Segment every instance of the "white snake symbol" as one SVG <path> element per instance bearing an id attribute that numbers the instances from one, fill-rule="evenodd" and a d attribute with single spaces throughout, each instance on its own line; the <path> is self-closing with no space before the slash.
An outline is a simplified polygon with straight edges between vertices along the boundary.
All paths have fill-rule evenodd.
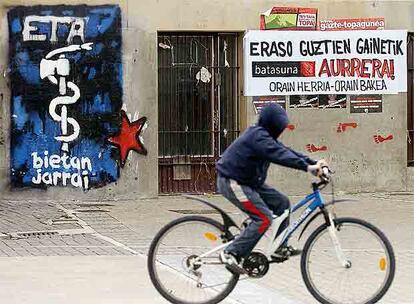
<path id="1" fill-rule="evenodd" d="M 50 82 L 59 86 L 59 96 L 51 100 L 49 107 L 49 113 L 54 121 L 60 122 L 62 135 L 54 137 L 55 139 L 62 142 L 61 150 L 65 152 L 69 152 L 69 143 L 75 140 L 79 135 L 80 131 L 80 127 L 77 121 L 73 118 L 67 116 L 67 105 L 76 103 L 80 96 L 80 91 L 77 85 L 70 81 L 65 81 L 70 72 L 70 63 L 63 53 L 73 52 L 83 50 L 91 50 L 92 43 L 85 43 L 81 45 L 72 45 L 54 50 L 48 53 L 45 59 L 42 59 L 40 63 L 40 75 L 41 79 L 48 78 Z M 73 134 L 68 134 L 68 123 L 73 127 Z M 61 112 L 59 116 L 56 112 L 57 106 L 61 105 Z M 51 60 L 50 57 L 60 54 L 58 60 Z M 73 92 L 73 96 L 67 95 L 67 87 Z M 59 81 L 55 76 L 56 74 L 59 78 Z"/>

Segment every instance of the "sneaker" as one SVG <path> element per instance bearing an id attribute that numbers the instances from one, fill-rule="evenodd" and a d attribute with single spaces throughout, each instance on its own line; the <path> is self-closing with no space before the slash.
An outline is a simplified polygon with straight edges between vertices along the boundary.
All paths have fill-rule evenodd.
<path id="1" fill-rule="evenodd" d="M 283 261 L 286 260 L 291 257 L 294 256 L 300 255 L 302 252 L 302 250 L 294 248 L 294 247 L 289 245 L 285 245 L 280 247 L 270 256 L 274 259 Z"/>
<path id="2" fill-rule="evenodd" d="M 220 253 L 220 258 L 221 262 L 225 264 L 227 269 L 234 274 L 247 274 L 247 271 L 242 267 L 242 263 L 238 261 L 240 260 L 233 254 L 224 251 Z"/>

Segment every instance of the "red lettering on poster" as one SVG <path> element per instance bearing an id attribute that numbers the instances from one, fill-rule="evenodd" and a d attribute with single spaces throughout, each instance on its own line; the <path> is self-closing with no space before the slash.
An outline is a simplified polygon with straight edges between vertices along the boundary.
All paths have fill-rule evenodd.
<path id="1" fill-rule="evenodd" d="M 386 77 L 391 79 L 395 79 L 394 70 L 394 59 L 365 59 L 353 58 L 351 59 L 323 59 L 318 75 L 319 77 L 323 76 L 327 77 L 336 76 L 350 77 L 373 78 L 382 78 Z"/>

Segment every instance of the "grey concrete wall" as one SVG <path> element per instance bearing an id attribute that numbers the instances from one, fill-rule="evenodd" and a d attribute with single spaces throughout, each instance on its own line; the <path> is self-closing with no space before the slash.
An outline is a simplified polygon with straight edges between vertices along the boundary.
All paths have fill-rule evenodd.
<path id="1" fill-rule="evenodd" d="M 406 94 L 384 96 L 383 113 L 359 114 L 349 114 L 349 101 L 346 109 L 287 109 L 290 118 L 296 127 L 294 131 L 285 131 L 282 137 L 282 141 L 292 147 L 307 154 L 316 160 L 324 158 L 329 162 L 336 171 L 334 182 L 338 190 L 350 192 L 383 191 L 396 191 L 405 190 L 407 169 L 406 164 Z M 288 193 L 300 193 L 309 191 L 310 178 L 303 177 L 304 173 L 273 166 L 270 172 L 270 179 L 272 183 Z M 375 144 L 373 136 L 377 134 L 393 134 L 393 141 L 381 144 Z M 357 129 L 348 129 L 343 133 L 337 133 L 337 125 L 342 122 L 356 122 L 358 125 Z M 307 143 L 312 143 L 317 146 L 326 145 L 329 149 L 325 152 L 309 153 L 306 148 Z M 252 116 L 252 121 L 256 118 Z"/>
<path id="2" fill-rule="evenodd" d="M 28 1 L 0 0 L 0 127 L 0 192 L 3 197 L 19 197 L 26 198 L 39 197 L 57 199 L 99 199 L 148 197 L 155 196 L 158 188 L 157 145 L 157 31 L 170 30 L 201 31 L 235 31 L 242 32 L 247 29 L 258 29 L 260 12 L 264 12 L 274 5 L 289 6 L 315 7 L 319 9 L 319 19 L 339 17 L 347 18 L 366 17 L 385 17 L 387 29 L 403 29 L 414 30 L 414 2 L 410 1 L 280 1 L 276 3 L 272 1 L 193 0 L 105 1 L 73 1 L 69 4 L 99 4 L 118 3 L 122 10 L 123 24 L 124 101 L 132 113 L 136 111 L 148 117 L 149 127 L 144 135 L 145 145 L 149 152 L 147 156 L 131 153 L 118 182 L 99 189 L 83 192 L 78 189 L 57 187 L 42 191 L 30 189 L 10 191 L 9 181 L 10 97 L 7 73 L 8 51 L 8 34 L 6 17 L 8 6 L 44 4 L 65 4 L 60 1 Z M 406 153 L 406 94 L 384 96 L 383 113 L 377 114 L 349 114 L 349 104 L 347 109 L 321 111 L 300 109 L 288 110 L 292 120 L 297 125 L 297 129 L 284 135 L 283 140 L 289 145 L 304 152 L 306 143 L 329 143 L 329 151 L 325 154 L 321 153 L 314 156 L 316 158 L 326 157 L 337 170 L 337 187 L 342 190 L 351 191 L 404 190 L 407 186 Z M 270 183 L 289 193 L 302 193 L 307 191 L 309 178 L 298 172 L 272 168 L 270 175 Z M 246 114 L 241 117 L 245 125 L 254 122 L 253 107 L 249 98 L 242 98 L 242 108 L 246 108 Z M 356 121 L 359 125 L 358 132 L 336 133 L 337 122 Z M 392 144 L 377 145 L 373 143 L 372 136 L 378 132 L 391 133 L 395 136 Z"/>

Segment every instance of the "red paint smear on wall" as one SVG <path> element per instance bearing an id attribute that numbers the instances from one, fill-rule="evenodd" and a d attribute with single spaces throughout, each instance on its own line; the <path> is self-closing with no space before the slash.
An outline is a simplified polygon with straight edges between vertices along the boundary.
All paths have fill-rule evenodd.
<path id="1" fill-rule="evenodd" d="M 391 134 L 389 135 L 385 137 L 384 137 L 380 135 L 375 135 L 373 136 L 374 140 L 374 141 L 376 144 L 380 144 L 386 141 L 394 140 L 393 139 L 393 135 Z"/>
<path id="2" fill-rule="evenodd" d="M 318 147 L 313 144 L 307 144 L 306 147 L 308 152 L 314 153 L 317 152 L 327 151 L 328 149 L 329 148 L 325 145 L 321 145 L 323 146 Z"/>

